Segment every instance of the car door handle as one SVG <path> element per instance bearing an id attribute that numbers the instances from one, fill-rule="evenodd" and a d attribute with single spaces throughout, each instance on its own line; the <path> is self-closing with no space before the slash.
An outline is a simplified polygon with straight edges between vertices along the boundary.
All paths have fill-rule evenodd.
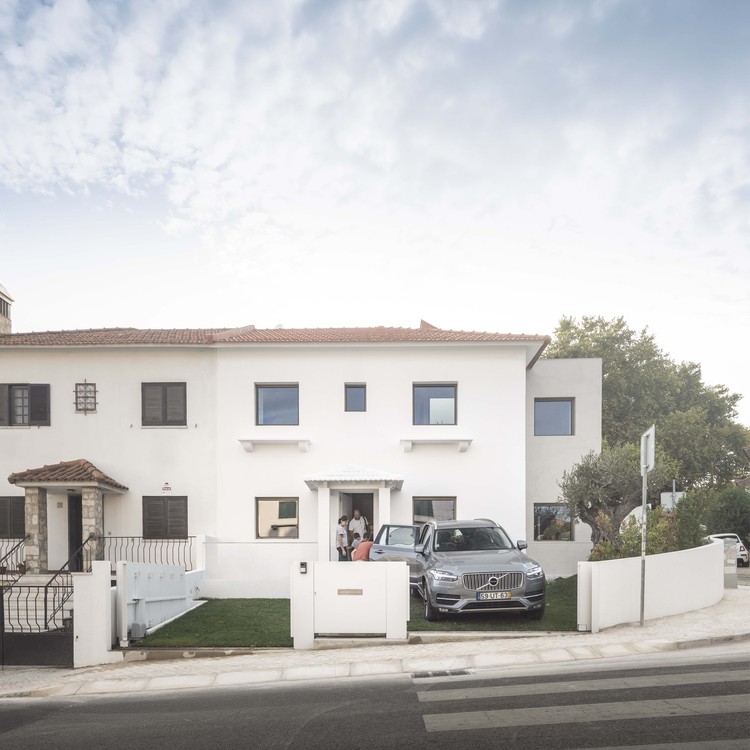
<path id="1" fill-rule="evenodd" d="M 375 554 L 382 555 L 384 552 L 384 550 L 372 550 L 373 554 Z"/>

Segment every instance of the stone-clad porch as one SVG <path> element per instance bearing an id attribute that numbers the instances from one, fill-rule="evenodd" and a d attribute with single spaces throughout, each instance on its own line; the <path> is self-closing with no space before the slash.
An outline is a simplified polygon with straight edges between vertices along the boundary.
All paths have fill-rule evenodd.
<path id="1" fill-rule="evenodd" d="M 25 549 L 26 569 L 28 573 L 41 573 L 47 571 L 49 566 L 48 551 L 49 546 L 47 508 L 47 493 L 51 491 L 81 494 L 81 539 L 85 541 L 92 536 L 89 546 L 92 560 L 104 560 L 103 533 L 103 499 L 105 494 L 124 494 L 128 488 L 109 477 L 87 460 L 80 459 L 41 467 L 11 474 L 8 478 L 9 483 L 25 489 L 25 531 L 27 536 Z"/>

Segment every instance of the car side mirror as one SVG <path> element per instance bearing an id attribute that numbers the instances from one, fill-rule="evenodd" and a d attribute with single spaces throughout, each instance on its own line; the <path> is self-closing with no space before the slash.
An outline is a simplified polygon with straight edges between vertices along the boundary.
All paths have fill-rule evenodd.
<path id="1" fill-rule="evenodd" d="M 425 548 L 423 544 L 419 544 L 415 545 L 415 550 L 416 554 L 423 555 L 425 555 Z"/>
<path id="2" fill-rule="evenodd" d="M 528 548 L 528 543 L 524 540 L 518 540 L 516 545 L 518 549 L 519 550 L 523 550 Z"/>

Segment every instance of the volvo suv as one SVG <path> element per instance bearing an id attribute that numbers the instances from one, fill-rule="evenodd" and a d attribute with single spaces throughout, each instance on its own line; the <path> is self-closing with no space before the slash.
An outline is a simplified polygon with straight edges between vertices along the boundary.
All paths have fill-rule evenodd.
<path id="1" fill-rule="evenodd" d="M 412 594 L 423 598 L 425 620 L 434 621 L 447 614 L 463 614 L 499 611 L 526 612 L 531 619 L 542 619 L 545 607 L 545 575 L 540 565 L 523 553 L 527 543 L 520 541 L 514 544 L 503 528 L 488 519 L 461 521 L 432 521 L 422 526 L 386 525 L 381 528 L 370 551 L 370 560 L 405 561 L 409 567 Z"/>

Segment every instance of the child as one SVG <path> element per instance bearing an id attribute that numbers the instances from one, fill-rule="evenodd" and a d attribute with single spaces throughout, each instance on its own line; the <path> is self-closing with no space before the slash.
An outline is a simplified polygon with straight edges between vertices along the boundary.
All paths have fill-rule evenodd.
<path id="1" fill-rule="evenodd" d="M 362 541 L 361 536 L 357 531 L 353 535 L 351 546 L 351 552 L 353 553 L 361 542 Z"/>

